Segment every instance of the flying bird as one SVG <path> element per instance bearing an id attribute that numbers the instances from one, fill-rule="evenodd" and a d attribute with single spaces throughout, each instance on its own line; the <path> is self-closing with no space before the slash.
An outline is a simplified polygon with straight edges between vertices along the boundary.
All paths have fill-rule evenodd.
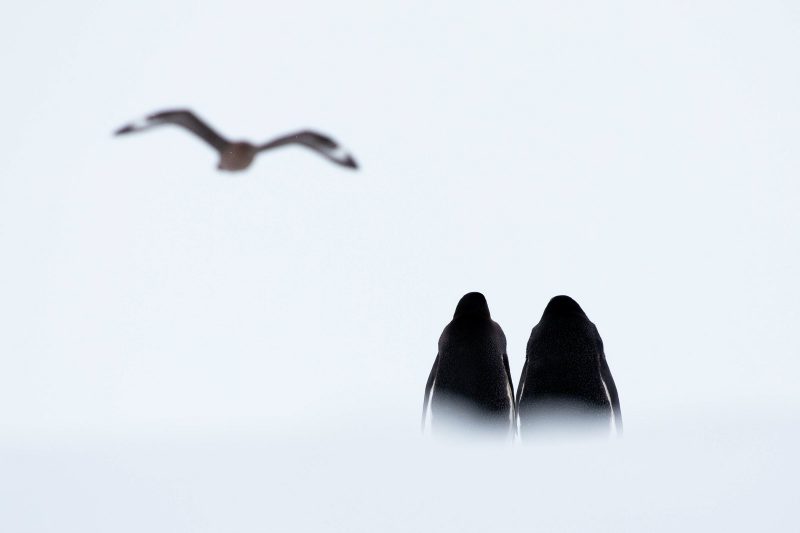
<path id="1" fill-rule="evenodd" d="M 258 153 L 283 146 L 294 144 L 303 146 L 313 150 L 336 164 L 353 169 L 357 169 L 357 164 L 351 155 L 335 141 L 329 137 L 311 130 L 303 130 L 276 138 L 258 146 L 245 141 L 230 141 L 219 134 L 189 110 L 170 110 L 152 114 L 140 121 L 127 124 L 115 131 L 115 135 L 122 135 L 145 130 L 157 126 L 169 124 L 180 126 L 192 132 L 212 146 L 220 155 L 218 169 L 228 171 L 240 171 L 248 168 Z"/>

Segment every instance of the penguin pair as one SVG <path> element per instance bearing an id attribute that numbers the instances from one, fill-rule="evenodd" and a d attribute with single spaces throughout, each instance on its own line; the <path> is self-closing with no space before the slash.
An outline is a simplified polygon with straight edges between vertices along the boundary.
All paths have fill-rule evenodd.
<path id="1" fill-rule="evenodd" d="M 589 433 L 621 433 L 622 423 L 618 393 L 605 357 L 602 340 L 596 328 L 576 302 L 567 296 L 555 296 L 547 305 L 540 321 L 533 329 L 527 345 L 526 357 L 516 397 L 509 367 L 505 336 L 499 325 L 492 320 L 485 297 L 473 291 L 459 301 L 452 320 L 445 328 L 438 342 L 438 352 L 426 385 L 422 419 L 423 431 L 428 418 L 432 434 L 441 435 L 468 428 L 477 433 L 507 439 L 518 432 L 524 437 L 570 432 Z"/>

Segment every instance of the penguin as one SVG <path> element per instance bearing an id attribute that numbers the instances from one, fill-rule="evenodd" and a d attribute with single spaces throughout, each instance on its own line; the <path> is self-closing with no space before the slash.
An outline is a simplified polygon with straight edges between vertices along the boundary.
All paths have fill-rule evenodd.
<path id="1" fill-rule="evenodd" d="M 532 330 L 526 349 L 526 358 L 518 387 L 517 400 L 520 437 L 545 434 L 560 436 L 577 433 L 596 435 L 622 435 L 622 419 L 618 392 L 606 359 L 602 340 L 596 327 L 574 299 L 561 295 L 550 299 L 539 322 Z"/>
<path id="2" fill-rule="evenodd" d="M 490 437 L 513 438 L 516 426 L 516 411 L 514 391 L 506 349 L 506 338 L 500 326 L 492 320 L 485 297 L 481 293 L 471 292 L 462 297 L 457 306 L 452 320 L 444 329 L 438 341 L 438 351 L 427 381 L 423 403 L 422 428 L 424 433 L 430 403 L 430 428 L 432 435 L 437 436 L 467 431 Z"/>

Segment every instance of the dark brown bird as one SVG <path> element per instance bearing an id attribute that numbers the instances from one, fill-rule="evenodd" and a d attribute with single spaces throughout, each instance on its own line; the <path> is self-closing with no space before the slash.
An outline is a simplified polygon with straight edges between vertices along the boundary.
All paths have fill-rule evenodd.
<path id="1" fill-rule="evenodd" d="M 331 138 L 313 131 L 305 130 L 279 137 L 261 145 L 254 145 L 245 141 L 230 141 L 219 134 L 189 110 L 171 110 L 152 114 L 138 122 L 132 122 L 115 131 L 116 136 L 140 131 L 161 125 L 172 124 L 180 126 L 194 133 L 213 147 L 220 155 L 218 169 L 228 171 L 239 171 L 248 168 L 257 154 L 261 152 L 286 145 L 297 144 L 313 150 L 335 163 L 353 169 L 357 168 L 356 162 L 349 153 Z"/>

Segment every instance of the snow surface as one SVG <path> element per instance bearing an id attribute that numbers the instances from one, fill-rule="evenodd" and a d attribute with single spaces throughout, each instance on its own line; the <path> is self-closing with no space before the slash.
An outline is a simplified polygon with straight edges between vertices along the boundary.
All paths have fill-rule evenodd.
<path id="1" fill-rule="evenodd" d="M 677 420 L 673 431 L 664 431 L 656 421 L 639 434 L 631 431 L 621 442 L 553 442 L 529 446 L 494 446 L 434 442 L 398 432 L 351 427 L 345 431 L 217 437 L 184 434 L 167 439 L 138 439 L 27 445 L 2 449 L 0 490 L 6 531 L 114 532 L 383 531 L 483 531 L 499 529 L 545 531 L 795 531 L 797 463 L 792 458 L 799 444 L 795 420 L 761 420 L 754 416 L 745 430 L 739 419 L 702 425 L 688 418 Z"/>

